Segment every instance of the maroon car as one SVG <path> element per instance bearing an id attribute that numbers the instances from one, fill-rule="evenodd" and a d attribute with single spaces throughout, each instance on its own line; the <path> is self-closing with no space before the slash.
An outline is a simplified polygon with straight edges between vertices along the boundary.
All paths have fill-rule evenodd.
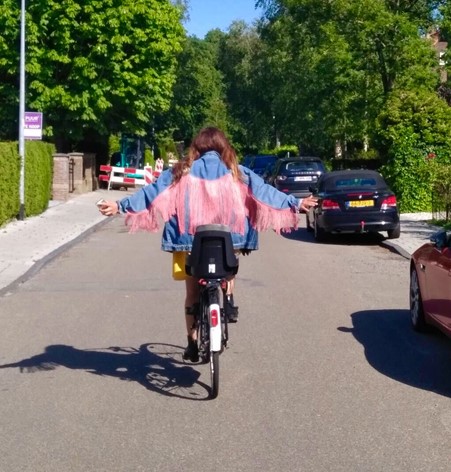
<path id="1" fill-rule="evenodd" d="M 437 327 L 447 335 L 451 337 L 451 232 L 440 230 L 431 237 L 430 242 L 423 245 L 412 254 L 410 268 L 410 315 L 413 328 L 418 331 L 426 331 L 429 324 Z"/>

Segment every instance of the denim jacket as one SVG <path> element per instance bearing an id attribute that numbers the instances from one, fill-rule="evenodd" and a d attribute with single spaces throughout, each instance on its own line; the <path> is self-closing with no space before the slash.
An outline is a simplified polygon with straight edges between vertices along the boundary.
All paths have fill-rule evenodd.
<path id="1" fill-rule="evenodd" d="M 233 179 L 231 172 L 222 161 L 218 153 L 210 151 L 193 161 L 189 174 L 183 176 L 177 184 L 173 184 L 173 176 L 171 168 L 162 172 L 156 182 L 144 187 L 132 195 L 124 198 L 118 202 L 120 213 L 126 213 L 126 224 L 130 226 L 130 231 L 144 230 L 154 232 L 160 229 L 159 221 L 164 220 L 161 249 L 165 251 L 191 251 L 196 225 L 216 223 L 228 225 L 231 229 L 232 239 L 235 249 L 243 249 L 254 250 L 258 249 L 258 232 L 272 228 L 277 232 L 290 230 L 297 227 L 297 218 L 296 211 L 298 203 L 295 197 L 283 193 L 266 183 L 255 173 L 243 166 L 238 166 L 243 177 L 238 181 Z"/>

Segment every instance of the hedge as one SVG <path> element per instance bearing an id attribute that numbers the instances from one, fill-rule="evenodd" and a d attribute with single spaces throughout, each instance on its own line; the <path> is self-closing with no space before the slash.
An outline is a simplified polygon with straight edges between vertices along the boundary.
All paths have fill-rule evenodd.
<path id="1" fill-rule="evenodd" d="M 48 204 L 51 198 L 53 171 L 53 155 L 55 151 L 54 145 L 39 141 L 25 141 L 25 158 L 24 181 L 25 185 L 24 202 L 25 216 L 31 216 L 40 214 L 48 208 Z M 0 202 L 0 227 L 18 217 L 20 208 L 20 160 L 17 142 L 0 142 Z"/>

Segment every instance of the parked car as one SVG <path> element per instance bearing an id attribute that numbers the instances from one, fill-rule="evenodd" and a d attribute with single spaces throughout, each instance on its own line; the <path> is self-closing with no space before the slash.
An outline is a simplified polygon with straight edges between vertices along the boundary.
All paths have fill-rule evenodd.
<path id="1" fill-rule="evenodd" d="M 309 187 L 317 183 L 318 179 L 326 170 L 324 164 L 320 158 L 316 157 L 289 157 L 277 160 L 271 175 L 266 179 L 268 183 L 272 185 L 282 192 L 293 195 L 298 198 L 302 198 L 311 194 Z"/>
<path id="2" fill-rule="evenodd" d="M 249 162 L 248 167 L 252 170 L 258 175 L 262 176 L 268 165 L 269 165 L 277 161 L 277 156 L 269 154 L 260 154 L 254 156 Z"/>
<path id="3" fill-rule="evenodd" d="M 245 155 L 240 163 L 244 166 L 249 168 L 249 166 L 254 158 L 256 156 L 254 155 Z"/>
<path id="4" fill-rule="evenodd" d="M 451 338 L 451 233 L 441 229 L 430 238 L 430 242 L 423 245 L 412 254 L 410 268 L 410 317 L 413 328 L 418 332 L 426 331 L 430 324 L 440 329 L 445 334 Z"/>
<path id="5" fill-rule="evenodd" d="M 396 197 L 382 177 L 377 171 L 369 170 L 344 170 L 328 172 L 322 175 L 316 186 L 311 187 L 313 195 L 319 198 L 317 207 L 310 209 L 306 216 L 307 229 L 314 232 L 316 241 L 322 241 L 332 233 L 348 233 L 387 232 L 389 239 L 399 238 L 401 229 Z"/>
<path id="6" fill-rule="evenodd" d="M 274 171 L 275 165 L 276 167 L 277 160 L 275 160 L 267 165 L 261 176 L 266 183 L 268 183 Z"/>

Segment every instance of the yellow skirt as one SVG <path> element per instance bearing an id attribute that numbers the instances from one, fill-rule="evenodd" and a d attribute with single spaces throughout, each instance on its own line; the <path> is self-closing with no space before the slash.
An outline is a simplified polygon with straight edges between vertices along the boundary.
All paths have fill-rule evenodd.
<path id="1" fill-rule="evenodd" d="M 185 268 L 186 257 L 188 253 L 184 251 L 176 251 L 172 253 L 173 255 L 173 266 L 172 275 L 174 280 L 182 281 L 187 279 L 189 277 L 186 273 Z"/>

